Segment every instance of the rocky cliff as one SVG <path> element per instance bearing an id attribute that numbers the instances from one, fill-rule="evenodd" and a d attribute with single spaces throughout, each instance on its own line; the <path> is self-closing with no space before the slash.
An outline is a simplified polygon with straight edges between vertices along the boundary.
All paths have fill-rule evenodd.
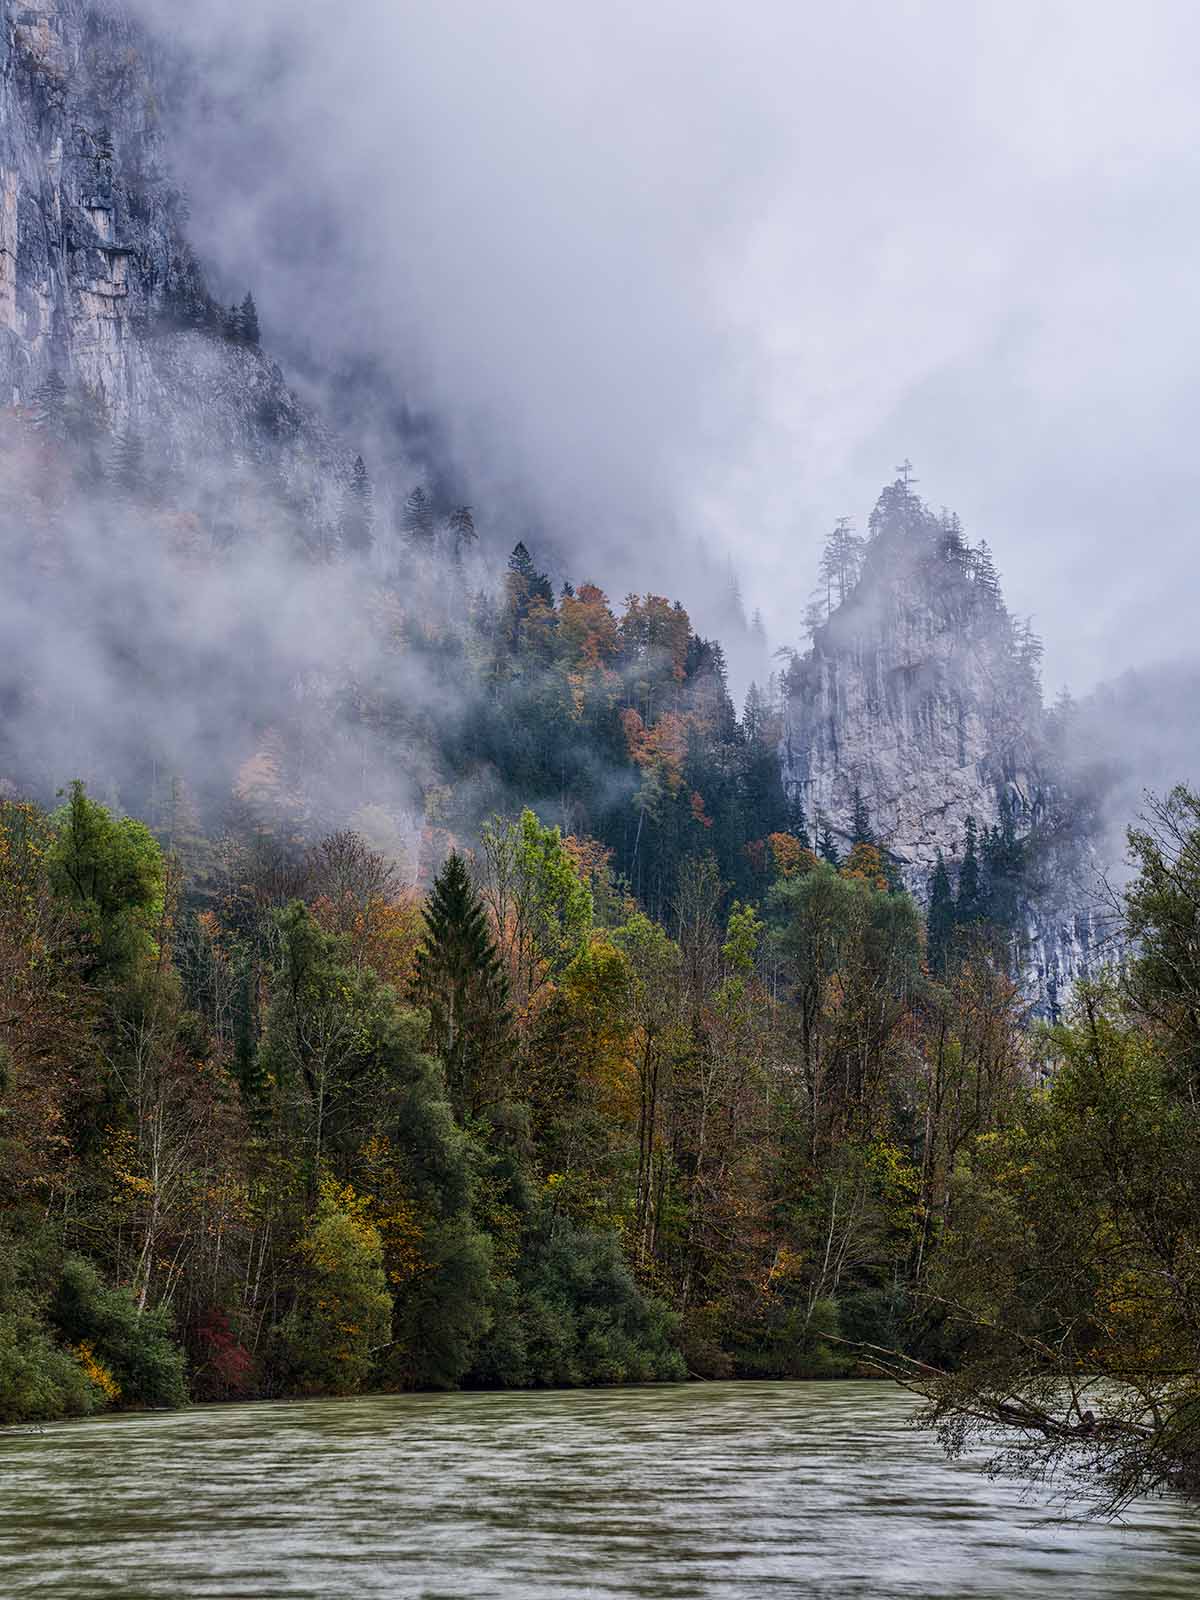
<path id="1" fill-rule="evenodd" d="M 214 301 L 186 230 L 187 201 L 172 181 L 163 131 L 163 101 L 178 88 L 180 66 L 116 4 L 48 0 L 36 5 L 0 0 L 0 401 L 22 410 L 37 406 L 48 384 L 64 385 L 99 411 L 110 428 L 150 438 L 167 458 L 187 462 L 255 452 L 268 439 L 293 486 L 316 494 L 327 481 L 346 478 L 351 458 L 289 391 L 277 366 L 249 345 L 229 337 L 226 314 Z"/>
<path id="2" fill-rule="evenodd" d="M 911 892 L 926 901 L 939 853 L 953 878 L 966 850 L 969 818 L 982 837 L 1008 826 L 1023 843 L 1021 877 L 1011 922 L 1016 955 L 1039 1010 L 1053 1012 L 1067 989 L 1092 963 L 1099 931 L 1092 886 L 1095 868 L 1077 798 L 1064 788 L 1042 705 L 1036 637 L 1007 612 L 989 552 L 968 545 L 955 519 L 931 514 L 902 479 L 883 492 L 862 542 L 845 535 L 826 563 L 834 603 L 813 629 L 811 649 L 794 659 L 784 681 L 784 734 L 781 753 L 785 785 L 816 830 L 826 824 L 845 847 L 852 841 L 856 797 L 865 805 L 872 831 L 887 847 Z"/>

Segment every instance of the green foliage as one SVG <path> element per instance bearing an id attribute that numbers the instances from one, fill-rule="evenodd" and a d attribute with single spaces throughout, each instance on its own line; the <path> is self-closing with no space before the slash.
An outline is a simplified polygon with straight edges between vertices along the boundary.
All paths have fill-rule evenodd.
<path id="1" fill-rule="evenodd" d="M 513 1386 L 565 1386 L 679 1379 L 685 1375 L 682 1358 L 674 1343 L 674 1321 L 665 1305 L 638 1289 L 615 1235 L 581 1227 L 548 1206 L 534 1219 L 515 1279 L 503 1288 L 497 1300 L 495 1327 L 482 1347 L 474 1373 L 475 1381 Z"/>
<path id="2" fill-rule="evenodd" d="M 294 1303 L 281 1324 L 279 1335 L 292 1384 L 303 1393 L 351 1394 L 362 1388 L 374 1369 L 378 1352 L 388 1339 L 391 1309 L 383 1263 L 383 1246 L 378 1230 L 361 1216 L 338 1208 L 334 1198 L 323 1198 L 317 1213 L 297 1246 L 298 1276 Z"/>
<path id="3" fill-rule="evenodd" d="M 82 782 L 72 783 L 68 802 L 53 815 L 56 838 L 49 854 L 49 873 L 55 891 L 74 906 L 88 944 L 90 976 L 117 981 L 130 977 L 138 966 L 157 957 L 156 937 L 164 910 L 165 868 L 161 851 L 146 825 L 129 818 L 114 819 L 106 808 L 88 798 Z"/>
<path id="4" fill-rule="evenodd" d="M 483 827 L 481 837 L 484 866 L 484 894 L 501 938 L 509 948 L 519 1001 L 526 1001 L 546 982 L 560 976 L 582 946 L 594 921 L 592 891 L 581 881 L 574 862 L 564 848 L 559 828 L 543 826 L 528 807 L 515 821 L 493 816 Z"/>
<path id="5" fill-rule="evenodd" d="M 425 908 L 425 936 L 417 954 L 412 990 L 414 999 L 430 1010 L 430 1046 L 442 1063 L 452 1104 L 459 1114 L 479 1111 L 503 1095 L 511 1053 L 508 988 L 483 905 L 472 884 L 464 858 L 452 851 L 436 878 Z"/>
<path id="6" fill-rule="evenodd" d="M 1190 1084 L 1193 1092 L 1200 1083 L 1200 805 L 1200 795 L 1181 784 L 1164 799 L 1152 801 L 1144 825 L 1129 831 L 1131 855 L 1139 870 L 1126 895 L 1129 932 L 1137 942 L 1137 955 L 1128 972 L 1127 995 L 1139 1014 L 1164 1030 L 1180 1085 Z"/>
<path id="7" fill-rule="evenodd" d="M 73 1346 L 88 1345 L 116 1382 L 122 1406 L 177 1407 L 186 1403 L 187 1395 L 183 1352 L 172 1338 L 170 1316 L 165 1307 L 140 1308 L 125 1288 L 105 1286 L 91 1261 L 71 1255 L 63 1263 L 61 1278 L 48 1313 L 59 1335 Z"/>
<path id="8" fill-rule="evenodd" d="M 77 1356 L 57 1342 L 46 1315 L 55 1263 L 52 1239 L 30 1217 L 13 1218 L 14 1226 L 0 1226 L 0 1424 L 88 1414 L 107 1403 L 104 1394 L 89 1380 Z"/>

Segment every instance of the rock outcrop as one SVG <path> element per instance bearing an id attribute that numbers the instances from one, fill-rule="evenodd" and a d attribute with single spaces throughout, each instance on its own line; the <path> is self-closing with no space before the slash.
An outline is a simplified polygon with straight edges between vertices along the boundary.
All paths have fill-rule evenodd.
<path id="1" fill-rule="evenodd" d="M 120 5 L 79 0 L 0 1 L 0 404 L 29 412 L 43 403 L 47 385 L 66 386 L 116 433 L 136 432 L 169 461 L 228 460 L 270 447 L 283 475 L 302 494 L 348 478 L 352 457 L 292 395 L 278 367 L 259 350 L 229 334 L 228 315 L 214 300 L 186 230 L 187 201 L 172 180 L 163 128 L 164 99 L 178 89 L 181 66 Z"/>
<path id="2" fill-rule="evenodd" d="M 885 844 L 911 892 L 925 901 L 939 853 L 953 877 L 966 847 L 969 817 L 983 836 L 1008 824 L 1026 846 L 1014 929 L 1017 957 L 1039 1010 L 1050 1013 L 1094 958 L 1098 932 L 1091 886 L 1095 864 L 1076 820 L 1077 807 L 1063 787 L 1050 746 L 1038 675 L 1039 642 L 1006 611 L 989 552 L 968 546 L 954 518 L 932 516 L 902 479 L 885 490 L 872 517 L 869 536 L 837 574 L 845 597 L 814 630 L 811 649 L 795 659 L 784 680 L 784 733 L 781 754 L 785 786 L 815 829 L 826 825 L 845 848 L 852 840 L 855 798 L 865 805 L 874 834 Z"/>

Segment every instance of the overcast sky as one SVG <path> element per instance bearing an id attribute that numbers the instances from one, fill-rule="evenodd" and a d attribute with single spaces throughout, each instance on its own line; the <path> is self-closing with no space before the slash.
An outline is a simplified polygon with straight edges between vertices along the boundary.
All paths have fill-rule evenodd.
<path id="1" fill-rule="evenodd" d="M 408 397 L 442 418 L 482 506 L 518 481 L 576 554 L 574 576 L 637 582 L 639 554 L 651 540 L 687 602 L 687 553 L 696 534 L 736 556 L 749 605 L 762 606 L 774 642 L 797 642 L 823 535 L 841 514 L 864 521 L 882 482 L 910 455 L 926 500 L 958 510 L 970 535 L 991 542 L 1011 606 L 1044 633 L 1049 692 L 1194 649 L 1198 598 L 1200 235 L 1200 7 L 1174 0 L 1010 0 L 820 4 L 786 0 L 405 0 L 138 1 L 202 48 L 217 102 L 180 154 L 202 248 L 234 284 L 253 283 L 268 329 L 302 328 L 338 356 L 374 355 Z"/>

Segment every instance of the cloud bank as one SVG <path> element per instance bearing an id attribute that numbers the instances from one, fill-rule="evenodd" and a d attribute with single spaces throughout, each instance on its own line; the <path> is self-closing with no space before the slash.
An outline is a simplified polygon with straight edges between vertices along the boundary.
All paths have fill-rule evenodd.
<path id="1" fill-rule="evenodd" d="M 735 559 L 776 640 L 794 640 L 822 537 L 838 515 L 863 517 L 896 461 L 911 455 L 929 501 L 949 504 L 995 548 L 1014 610 L 1032 613 L 1047 642 L 1047 681 L 1076 688 L 1193 644 L 1180 588 L 1197 574 L 1193 517 L 1200 473 L 1189 444 L 1198 408 L 1195 184 L 1200 116 L 1193 90 L 1200 12 L 1171 0 L 1136 13 L 1110 2 L 857 4 L 851 7 L 660 0 L 653 6 L 554 6 L 546 0 L 361 0 L 351 8 L 285 0 L 208 0 L 202 8 L 139 0 L 140 10 L 194 53 L 204 93 L 175 105 L 198 242 L 233 287 L 253 281 L 273 339 L 337 371 L 381 374 L 399 400 L 435 416 L 478 501 L 513 504 L 604 582 L 674 574 L 686 602 L 688 554 L 697 535 Z"/>

